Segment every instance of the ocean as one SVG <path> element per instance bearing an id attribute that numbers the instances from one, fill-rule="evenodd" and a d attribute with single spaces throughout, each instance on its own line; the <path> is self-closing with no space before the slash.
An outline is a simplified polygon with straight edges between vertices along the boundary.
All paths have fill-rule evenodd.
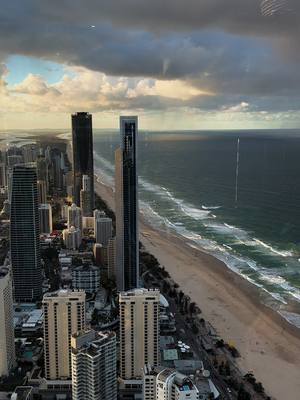
<path id="1" fill-rule="evenodd" d="M 300 302 L 300 131 L 267 131 L 231 131 L 139 132 L 138 148 L 139 186 L 140 211 L 150 224 L 161 230 L 170 230 L 185 239 L 191 247 L 201 248 L 223 261 L 231 269 L 260 288 L 263 300 L 266 304 L 280 312 L 283 317 L 300 327 L 300 317 L 289 305 Z M 119 136 L 117 131 L 94 131 L 95 172 L 103 183 L 113 185 L 114 169 L 114 150 L 119 146 Z"/>

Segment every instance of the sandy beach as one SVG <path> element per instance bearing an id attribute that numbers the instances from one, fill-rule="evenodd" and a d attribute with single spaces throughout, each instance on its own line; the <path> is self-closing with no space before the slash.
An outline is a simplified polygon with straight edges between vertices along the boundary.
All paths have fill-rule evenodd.
<path id="1" fill-rule="evenodd" d="M 258 381 L 262 382 L 268 394 L 278 400 L 295 400 L 300 392 L 300 333 L 276 313 L 261 304 L 258 289 L 230 270 L 219 260 L 205 253 L 190 247 L 182 240 L 171 233 L 167 234 L 158 231 L 149 226 L 141 216 L 140 221 L 140 239 L 148 251 L 155 255 L 159 261 L 168 271 L 172 277 L 201 309 L 204 317 L 214 326 L 220 336 L 237 347 L 241 354 L 238 364 L 244 372 L 253 371 Z M 114 210 L 113 190 L 99 182 L 95 182 L 95 189 L 99 196 Z"/>

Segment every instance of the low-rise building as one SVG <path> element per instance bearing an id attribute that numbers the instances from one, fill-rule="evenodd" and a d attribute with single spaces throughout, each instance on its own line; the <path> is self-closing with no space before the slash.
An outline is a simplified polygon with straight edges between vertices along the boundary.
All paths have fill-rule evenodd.
<path id="1" fill-rule="evenodd" d="M 144 400 L 199 400 L 199 392 L 197 388 L 190 377 L 187 376 L 180 373 L 174 369 L 158 367 L 154 368 L 148 365 L 145 365 L 143 373 L 143 392 Z"/>
<path id="2" fill-rule="evenodd" d="M 68 229 L 63 230 L 63 238 L 66 248 L 69 249 L 75 250 L 78 249 L 81 243 L 81 230 L 78 228 L 74 228 L 76 227 L 72 226 Z"/>
<path id="3" fill-rule="evenodd" d="M 72 269 L 72 285 L 74 289 L 78 289 L 83 290 L 88 293 L 94 293 L 98 291 L 100 287 L 100 271 L 97 266 L 89 265 L 82 265 Z"/>

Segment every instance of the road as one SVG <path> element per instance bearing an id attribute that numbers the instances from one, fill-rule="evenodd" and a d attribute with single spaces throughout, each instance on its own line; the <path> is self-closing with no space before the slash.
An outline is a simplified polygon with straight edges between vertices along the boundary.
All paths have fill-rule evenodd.
<path id="1" fill-rule="evenodd" d="M 175 335 L 178 340 L 182 340 L 185 343 L 189 345 L 198 359 L 203 361 L 204 367 L 205 369 L 209 370 L 211 374 L 211 378 L 221 395 L 220 399 L 229 400 L 234 399 L 228 391 L 228 387 L 221 377 L 219 373 L 215 368 L 212 362 L 204 349 L 202 348 L 199 336 L 193 333 L 185 320 L 185 316 L 181 315 L 178 311 L 178 307 L 174 301 L 174 300 L 168 298 L 170 310 L 175 316 L 176 324 L 177 331 Z M 180 332 L 185 332 L 184 334 Z"/>

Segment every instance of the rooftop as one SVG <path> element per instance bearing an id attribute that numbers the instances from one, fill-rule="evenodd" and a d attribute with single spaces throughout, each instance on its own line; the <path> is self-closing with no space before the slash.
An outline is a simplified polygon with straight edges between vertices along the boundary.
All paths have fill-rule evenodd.
<path id="1" fill-rule="evenodd" d="M 72 352 L 75 354 L 79 353 L 87 354 L 91 356 L 94 356 L 98 354 L 101 347 L 112 339 L 116 337 L 116 335 L 114 332 L 110 331 L 105 332 L 105 331 L 96 332 L 96 331 L 88 329 L 74 334 L 71 337 L 77 340 L 73 343 L 72 341 Z"/>
<path id="2" fill-rule="evenodd" d="M 50 293 L 46 293 L 43 300 L 45 300 L 49 298 L 59 298 L 73 297 L 71 296 L 78 297 L 79 300 L 80 299 L 85 298 L 85 292 L 82 290 L 77 290 L 63 289 L 58 290 L 58 291 Z"/>
<path id="3" fill-rule="evenodd" d="M 73 271 L 82 271 L 80 272 L 89 271 L 100 271 L 98 267 L 93 265 L 87 264 L 85 264 L 74 268 Z"/>
<path id="4" fill-rule="evenodd" d="M 120 293 L 121 297 L 129 297 L 147 295 L 154 295 L 156 296 L 160 294 L 160 291 L 157 289 L 149 289 L 141 288 L 137 288 L 135 289 Z"/>

